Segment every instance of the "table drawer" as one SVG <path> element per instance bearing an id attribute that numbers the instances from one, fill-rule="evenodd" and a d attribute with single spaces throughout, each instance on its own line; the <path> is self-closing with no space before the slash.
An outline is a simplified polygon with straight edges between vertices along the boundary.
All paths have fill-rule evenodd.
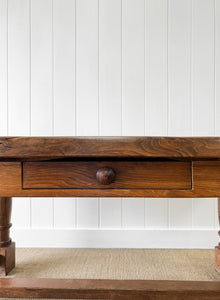
<path id="1" fill-rule="evenodd" d="M 24 162 L 22 170 L 23 186 L 24 189 L 192 189 L 192 179 L 191 162 L 143 161 L 68 161 L 50 162 Z"/>

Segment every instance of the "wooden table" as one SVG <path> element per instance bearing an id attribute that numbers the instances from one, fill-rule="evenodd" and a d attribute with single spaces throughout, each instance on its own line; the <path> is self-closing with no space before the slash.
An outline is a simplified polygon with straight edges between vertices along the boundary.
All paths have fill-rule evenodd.
<path id="1" fill-rule="evenodd" d="M 194 197 L 220 197 L 220 138 L 216 137 L 186 137 L 182 138 L 170 137 L 1 137 L 0 142 L 0 257 L 0 275 L 6 275 L 15 267 L 15 243 L 10 240 L 10 221 L 12 201 L 12 197 L 176 197 Z M 216 270 L 220 273 L 220 246 L 216 246 L 215 250 Z M 220 207 L 218 211 L 220 219 Z"/>

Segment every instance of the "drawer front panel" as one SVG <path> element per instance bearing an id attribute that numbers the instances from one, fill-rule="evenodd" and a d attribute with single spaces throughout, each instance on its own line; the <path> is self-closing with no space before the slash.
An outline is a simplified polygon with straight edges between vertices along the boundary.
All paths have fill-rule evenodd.
<path id="1" fill-rule="evenodd" d="M 172 189 L 176 190 L 181 189 L 192 189 L 192 173 L 191 162 L 166 162 L 132 161 L 87 161 L 57 162 L 50 162 L 24 162 L 22 170 L 22 178 L 23 189 Z"/>

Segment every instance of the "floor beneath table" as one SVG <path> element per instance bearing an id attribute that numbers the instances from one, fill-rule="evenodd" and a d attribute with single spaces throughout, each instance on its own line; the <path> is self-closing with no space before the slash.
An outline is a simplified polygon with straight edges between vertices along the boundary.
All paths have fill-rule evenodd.
<path id="1" fill-rule="evenodd" d="M 220 275 L 214 270 L 214 250 L 186 250 L 144 249 L 16 249 L 16 267 L 9 275 L 9 277 L 49 278 L 70 278 L 93 279 L 134 279 L 157 280 L 190 280 L 207 281 L 211 280 L 220 281 Z"/>
<path id="2" fill-rule="evenodd" d="M 27 277 L 28 278 L 70 278 L 93 279 L 133 279 L 156 280 L 178 280 L 219 281 L 220 275 L 214 270 L 214 250 L 185 250 L 147 249 L 44 249 L 16 249 L 16 268 L 10 273 L 8 277 L 15 278 Z"/>

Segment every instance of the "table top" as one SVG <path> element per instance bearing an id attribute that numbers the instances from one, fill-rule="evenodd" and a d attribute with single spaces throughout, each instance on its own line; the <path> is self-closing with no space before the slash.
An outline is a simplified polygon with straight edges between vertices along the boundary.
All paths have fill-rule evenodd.
<path id="1" fill-rule="evenodd" d="M 146 158 L 187 159 L 191 160 L 206 159 L 220 159 L 220 137 L 148 137 L 140 136 L 130 137 L 126 136 L 122 137 L 102 137 L 98 136 L 96 137 L 0 137 L 0 160 L 38 160 L 53 159 L 76 158 L 86 158 L 84 157 L 99 158 L 103 157 L 110 158 Z"/>

